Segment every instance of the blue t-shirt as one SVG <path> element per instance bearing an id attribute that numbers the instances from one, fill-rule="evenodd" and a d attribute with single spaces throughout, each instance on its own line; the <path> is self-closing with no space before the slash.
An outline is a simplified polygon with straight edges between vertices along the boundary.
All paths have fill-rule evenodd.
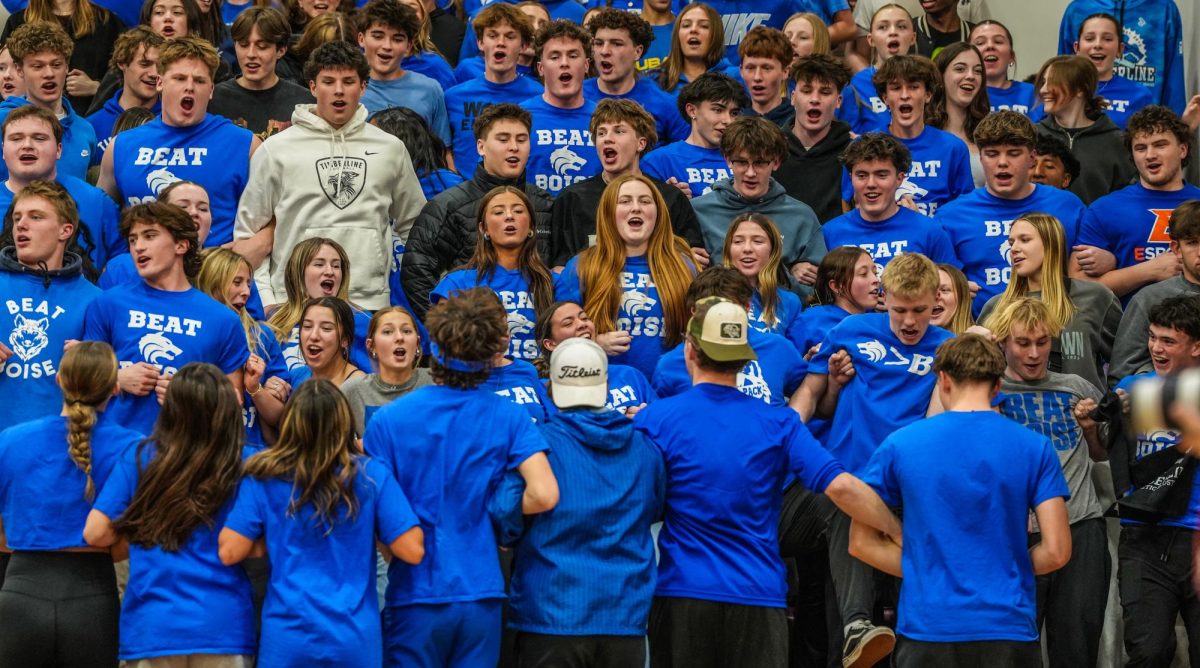
<path id="1" fill-rule="evenodd" d="M 138 284 L 143 282 L 135 267 L 132 257 L 127 251 L 119 255 L 113 256 L 106 265 L 99 279 L 98 284 L 101 289 L 108 290 L 117 286 Z M 250 316 L 256 320 L 265 320 L 265 310 L 255 281 L 250 281 L 250 294 L 246 303 L 245 307 Z"/>
<path id="2" fill-rule="evenodd" d="M 542 86 L 532 78 L 519 76 L 509 83 L 501 84 L 490 82 L 481 71 L 478 76 L 465 81 L 446 90 L 444 99 L 449 121 L 455 167 L 462 176 L 469 179 L 473 176 L 480 160 L 473 128 L 474 121 L 481 111 L 492 104 L 509 103 L 518 103 L 540 93 Z"/>
<path id="3" fill-rule="evenodd" d="M 526 410 L 534 423 L 541 424 L 548 420 L 548 408 L 551 404 L 542 381 L 539 377 L 536 368 L 528 362 L 521 360 L 510 360 L 510 364 L 494 367 L 490 370 L 489 378 L 479 387 L 507 399 Z"/>
<path id="4" fill-rule="evenodd" d="M 451 138 L 444 99 L 441 86 L 433 79 L 417 72 L 406 71 L 401 77 L 391 80 L 370 79 L 366 91 L 362 94 L 361 101 L 371 115 L 392 107 L 406 107 L 414 111 L 428 122 L 431 128 L 442 140 L 445 145 L 451 145 Z"/>
<path id="5" fill-rule="evenodd" d="M 961 139 L 940 129 L 928 126 L 914 139 L 896 138 L 910 150 L 912 163 L 909 173 L 898 189 L 897 196 L 910 195 L 922 215 L 933 216 L 939 207 L 975 189 L 970 164 L 970 155 L 966 145 Z M 853 200 L 854 192 L 849 170 L 843 169 L 842 198 L 848 202 Z"/>
<path id="6" fill-rule="evenodd" d="M 882 275 L 883 268 L 894 258 L 906 253 L 920 253 L 939 263 L 949 263 L 957 266 L 959 262 L 946 232 L 938 222 L 926 216 L 901 206 L 894 215 L 883 221 L 873 222 L 864 220 L 859 209 L 854 209 L 826 223 L 822 230 L 827 248 L 832 249 L 842 246 L 857 246 L 867 251 L 874 258 L 877 277 Z"/>
<path id="7" fill-rule="evenodd" d="M 922 642 L 956 643 L 978 641 L 1037 641 L 1036 585 L 1028 547 L 1028 512 L 1049 499 L 1070 496 L 1056 453 L 1047 439 L 991 411 L 946 412 L 901 428 L 887 438 L 871 458 L 863 477 L 890 507 L 903 507 L 904 548 L 902 554 L 903 579 L 900 594 L 897 633 Z"/>
<path id="8" fill-rule="evenodd" d="M 751 328 L 747 339 L 759 359 L 747 362 L 737 376 L 737 389 L 745 395 L 757 398 L 770 405 L 782 406 L 787 404 L 788 398 L 799 386 L 807 373 L 807 364 L 791 342 L 779 335 L 761 332 Z M 661 398 L 680 394 L 693 386 L 684 361 L 684 344 L 680 344 L 660 358 L 652 380 L 653 387 Z"/>
<path id="9" fill-rule="evenodd" d="M 90 235 L 94 246 L 89 255 L 94 267 L 103 268 L 110 259 L 118 255 L 128 253 L 128 242 L 119 233 L 119 214 L 116 204 L 105 192 L 80 179 L 60 173 L 54 180 L 64 187 L 76 203 L 80 220 Z M 7 212 L 15 195 L 5 183 L 0 186 L 0 212 Z M 82 234 L 79 238 L 82 245 Z"/>
<path id="10" fill-rule="evenodd" d="M 353 310 L 355 328 L 354 339 L 350 347 L 350 362 L 365 372 L 369 373 L 374 369 L 372 361 L 367 351 L 365 342 L 371 315 L 355 308 Z M 288 371 L 293 373 L 302 368 L 307 368 L 300 346 L 300 323 L 296 324 L 287 340 L 281 343 L 281 351 Z"/>
<path id="11" fill-rule="evenodd" d="M 114 135 L 112 131 L 116 120 L 126 110 L 118 103 L 123 92 L 123 88 L 119 88 L 104 104 L 100 109 L 85 118 L 92 126 L 98 141 L 97 146 L 98 157 L 102 157 L 111 142 Z M 161 101 L 156 99 L 150 111 L 157 116 L 161 113 Z M 231 6 L 225 3 L 223 10 Z M 249 3 L 238 10 L 250 6 Z"/>
<path id="12" fill-rule="evenodd" d="M 639 163 L 644 174 L 664 182 L 673 177 L 679 181 L 688 183 L 694 199 L 711 191 L 713 183 L 733 177 L 726 161 L 719 148 L 708 149 L 691 144 L 685 141 L 679 141 L 650 151 Z"/>
<path id="13" fill-rule="evenodd" d="M 70 176 L 86 180 L 88 168 L 94 164 L 98 164 L 97 139 L 95 131 L 90 123 L 73 109 L 65 96 L 61 101 L 65 115 L 59 119 L 63 130 L 61 142 L 61 154 L 56 163 L 57 174 Z M 0 125 L 14 109 L 33 104 L 24 97 L 13 95 L 0 102 Z M 0 160 L 0 180 L 8 180 L 8 170 L 6 165 Z"/>
<path id="14" fill-rule="evenodd" d="M 460 58 L 454 72 L 456 82 L 460 84 L 484 78 L 486 69 L 482 56 L 475 55 L 470 57 Z M 544 89 L 537 80 L 536 75 L 530 66 L 518 64 L 516 69 L 518 76 L 532 80 L 536 86 L 532 94 L 537 94 Z M 516 103 L 527 98 L 523 97 L 512 101 Z M 473 43 L 475 39 L 464 39 L 464 46 L 468 40 Z"/>
<path id="15" fill-rule="evenodd" d="M 724 28 L 726 55 L 729 61 L 735 64 L 739 62 L 738 48 L 747 33 L 755 27 L 762 26 L 782 30 L 787 19 L 794 13 L 808 10 L 810 3 L 802 0 L 760 0 L 750 4 L 742 0 L 712 0 L 709 4 L 720 14 Z"/>
<path id="16" fill-rule="evenodd" d="M 652 27 L 653 40 L 645 51 L 642 57 L 636 63 L 637 70 L 643 74 L 662 67 L 670 53 L 674 21 L 661 25 Z M 640 6 L 636 9 L 628 8 L 629 11 L 641 11 L 639 0 L 627 0 L 623 3 L 618 0 L 614 0 L 612 7 L 627 9 L 623 5 L 636 3 Z M 677 9 L 671 13 L 678 14 Z"/>
<path id="17" fill-rule="evenodd" d="M 985 185 L 939 209 L 935 221 L 943 228 L 950 239 L 967 279 L 979 285 L 980 289 L 974 301 L 973 313 L 977 316 L 989 299 L 1005 291 L 1011 276 L 1008 235 L 1013 221 L 1027 213 L 1045 213 L 1055 216 L 1063 226 L 1067 250 L 1074 245 L 1079 224 L 1086 210 L 1080 199 L 1069 191 L 1035 183 L 1032 195 L 1019 199 L 1006 199 L 994 196 Z"/>
<path id="18" fill-rule="evenodd" d="M 496 293 L 505 308 L 510 339 L 509 346 L 505 354 L 512 359 L 530 360 L 539 359 L 541 352 L 534 332 L 537 316 L 533 296 L 525 276 L 520 270 L 510 270 L 497 265 L 492 273 L 479 279 L 477 270 L 472 268 L 455 270 L 445 275 L 430 293 L 430 304 L 435 304 L 457 292 L 481 286 L 490 288 Z"/>
<path id="19" fill-rule="evenodd" d="M 426 200 L 432 199 L 441 193 L 463 182 L 464 178 L 459 174 L 448 169 L 438 169 L 417 176 Z M 398 239 L 393 240 L 398 243 Z"/>
<path id="20" fill-rule="evenodd" d="M 836 114 L 837 118 L 849 124 L 853 133 L 860 134 L 867 132 L 886 132 L 891 120 L 891 116 L 886 104 L 879 96 L 872 80 L 877 68 L 872 66 L 858 72 L 853 76 L 850 83 L 842 92 L 842 103 Z"/>
<path id="21" fill-rule="evenodd" d="M 1165 430 L 1149 433 L 1136 433 L 1135 458 L 1138 460 L 1179 444 L 1181 436 L 1180 432 L 1175 430 Z M 1179 527 L 1195 531 L 1200 529 L 1200 476 L 1193 479 L 1193 485 L 1186 512 L 1181 516 L 1165 518 L 1158 521 L 1157 525 Z M 1128 395 L 1136 383 L 1158 377 L 1154 370 L 1144 373 L 1127 376 L 1118 383 L 1114 390 L 1122 390 Z M 1123 519 L 1121 524 L 1142 524 L 1133 520 Z"/>
<path id="22" fill-rule="evenodd" d="M 813 305 L 800 312 L 787 332 L 787 336 L 797 347 L 803 356 L 813 347 L 822 343 L 827 332 L 851 314 L 839 306 L 831 304 L 827 305 Z"/>
<path id="23" fill-rule="evenodd" d="M 1168 234 L 1170 216 L 1176 207 L 1186 201 L 1200 199 L 1200 188 L 1186 183 L 1182 189 L 1175 191 L 1150 190 L 1138 182 L 1104 196 L 1094 201 L 1083 215 L 1077 244 L 1093 246 L 1107 250 L 1115 255 L 1118 268 L 1123 268 L 1149 260 L 1169 250 L 1170 238 Z"/>
<path id="24" fill-rule="evenodd" d="M 604 99 L 628 99 L 637 103 L 654 118 L 656 129 L 660 144 L 684 140 L 691 134 L 691 126 L 680 114 L 674 97 L 664 91 L 650 78 L 638 78 L 633 88 L 625 95 L 613 95 L 601 91 L 596 78 L 585 80 L 583 91 L 587 99 L 597 103 Z"/>
<path id="25" fill-rule="evenodd" d="M 632 340 L 628 351 L 610 359 L 610 363 L 630 365 L 648 377 L 652 377 L 659 358 L 665 353 L 664 338 L 665 319 L 658 291 L 651 274 L 649 264 L 645 256 L 627 258 L 620 279 L 623 292 L 621 303 L 615 318 L 616 328 L 631 334 Z M 570 259 L 556 279 L 556 299 L 581 303 L 585 301 L 578 272 L 579 255 Z"/>
<path id="26" fill-rule="evenodd" d="M 390 567 L 386 600 L 388 605 L 432 604 L 505 598 L 504 580 L 500 569 L 496 539 L 486 506 L 505 472 L 514 471 L 530 456 L 547 450 L 546 442 L 523 409 L 483 388 L 463 389 L 435 385 L 419 388 L 381 408 L 365 429 L 364 449 L 395 475 L 425 534 L 425 559 L 416 567 L 394 559 Z"/>
<path id="27" fill-rule="evenodd" d="M 573 109 L 560 109 L 549 104 L 538 94 L 520 103 L 532 116 L 530 153 L 526 169 L 526 179 L 554 195 L 572 184 L 599 174 L 602 170 L 589 129 L 591 116 L 595 109 L 595 103 L 585 99 L 583 106 Z"/>
<path id="28" fill-rule="evenodd" d="M 293 513 L 287 511 L 296 494 L 291 480 L 243 478 L 225 527 L 253 540 L 264 537 L 270 562 L 270 578 L 263 607 L 258 662 L 259 667 L 309 665 L 377 666 L 382 664 L 382 635 L 376 585 L 376 538 L 387 546 L 419 523 L 406 497 L 386 467 L 365 457 L 357 457 L 353 488 L 359 505 L 357 515 L 349 517 L 344 503 L 337 510 L 338 517 L 332 527 L 316 520 L 311 502 Z"/>
<path id="29" fill-rule="evenodd" d="M 627 409 L 656 401 L 659 397 L 644 374 L 633 367 L 623 365 L 612 364 L 608 365 L 608 382 L 609 400 L 605 406 L 610 410 L 623 412 Z"/>
<path id="30" fill-rule="evenodd" d="M 291 375 L 286 365 L 279 343 L 272 330 L 264 323 L 259 323 L 260 328 L 257 346 L 253 352 L 264 360 L 265 366 L 261 381 L 263 385 L 270 379 L 276 377 L 290 383 Z M 267 445 L 259 415 L 248 391 L 243 396 L 242 410 L 246 433 L 245 445 L 252 450 L 262 449 Z"/>
<path id="31" fill-rule="evenodd" d="M 988 97 L 991 111 L 1010 110 L 1029 116 L 1036 104 L 1037 96 L 1033 85 L 1020 81 L 1010 81 L 1011 85 L 1007 88 L 987 87 Z"/>
<path id="32" fill-rule="evenodd" d="M 241 322 L 233 311 L 195 288 L 177 292 L 155 289 L 143 283 L 116 287 L 97 296 L 88 307 L 85 322 L 84 339 L 108 342 L 113 347 L 121 369 L 143 361 L 156 367 L 160 374 L 173 374 L 190 361 L 213 363 L 228 375 L 240 369 L 250 356 Z M 143 433 L 151 433 L 159 411 L 156 393 L 152 391 L 143 397 L 123 392 L 111 401 L 108 412 L 123 424 Z"/>
<path id="33" fill-rule="evenodd" d="M 9 549 L 20 551 L 56 550 L 87 547 L 83 537 L 83 529 L 92 505 L 85 497 L 86 477 L 68 454 L 66 417 L 50 415 L 9 427 L 0 433 L 0 515 Z M 91 435 L 92 480 L 97 494 L 102 492 L 114 467 L 124 452 L 142 440 L 143 435 L 124 428 L 119 421 L 101 412 Z"/>
<path id="34" fill-rule="evenodd" d="M 212 214 L 212 227 L 206 242 L 208 248 L 232 242 L 234 221 L 239 199 L 247 183 L 253 134 L 248 130 L 237 126 L 224 117 L 208 114 L 196 125 L 185 127 L 167 126 L 161 117 L 121 134 L 119 140 L 114 140 L 113 171 L 117 187 L 123 196 L 122 206 L 128 206 L 154 200 L 163 188 L 177 180 L 189 180 L 201 184 L 209 194 Z"/>
<path id="35" fill-rule="evenodd" d="M 845 469 L 812 438 L 794 410 L 786 407 L 770 406 L 733 388 L 703 383 L 677 396 L 659 400 L 636 414 L 633 424 L 662 450 L 668 475 L 665 520 L 658 541 L 660 553 L 656 596 L 690 598 L 745 605 L 784 608 L 787 589 L 784 564 L 779 554 L 778 529 L 784 479 L 789 472 L 796 474 L 808 489 L 820 493 Z"/>
<path id="36" fill-rule="evenodd" d="M 213 524 L 199 523 L 177 552 L 156 547 L 129 546 L 129 579 L 124 593 L 120 621 L 120 659 L 131 660 L 174 655 L 205 654 L 252 655 L 256 652 L 255 621 L 250 582 L 242 566 L 224 566 L 219 559 L 218 537 L 235 500 L 233 494 L 212 518 Z M 131 448 L 124 452 L 95 503 L 95 508 L 114 521 L 125 512 L 137 489 L 141 471 L 153 460 L 155 448 L 144 446 Z"/>
<path id="37" fill-rule="evenodd" d="M 858 476 L 881 442 L 897 429 L 924 417 L 936 383 L 936 375 L 931 371 L 938 345 L 954 335 L 932 324 L 916 345 L 906 345 L 892 332 L 888 313 L 868 313 L 846 317 L 825 336 L 820 349 L 810 361 L 810 373 L 828 374 L 829 357 L 844 349 L 852 359 L 855 375 L 840 393 L 825 447 L 851 472 Z"/>
<path id="38" fill-rule="evenodd" d="M 435 81 L 443 91 L 451 87 L 457 83 L 453 69 L 442 55 L 434 52 L 425 52 L 406 56 L 401 63 L 401 68 L 406 71 L 417 72 Z"/>
<path id="39" fill-rule="evenodd" d="M 767 322 L 764 316 L 761 295 L 757 288 L 754 292 L 749 313 L 749 323 L 751 328 L 761 332 L 777 334 L 786 337 L 802 310 L 802 306 L 799 296 L 785 287 L 778 287 L 776 291 L 776 303 L 774 309 L 773 322 Z"/>
<path id="40" fill-rule="evenodd" d="M 1128 78 L 1150 90 L 1155 103 L 1166 105 L 1181 115 L 1187 100 L 1187 88 L 1185 84 L 1184 33 L 1181 15 L 1176 3 L 1163 0 L 1073 0 L 1063 12 L 1059 30 L 1059 54 L 1070 55 L 1074 53 L 1073 45 L 1086 18 L 1100 12 L 1108 13 L 1123 19 L 1124 52 L 1114 61 L 1114 72 Z"/>
<path id="41" fill-rule="evenodd" d="M 42 278 L 35 275 L 0 271 L 0 298 L 5 310 L 0 316 L 0 342 L 14 352 L 2 365 L 3 374 L 0 378 L 0 391 L 9 397 L 20 400 L 0 401 L 0 425 L 8 426 L 49 415 L 57 415 L 62 407 L 62 396 L 56 378 L 65 342 L 84 338 L 85 313 L 89 305 L 101 292 L 82 276 L 52 279 L 48 288 Z"/>

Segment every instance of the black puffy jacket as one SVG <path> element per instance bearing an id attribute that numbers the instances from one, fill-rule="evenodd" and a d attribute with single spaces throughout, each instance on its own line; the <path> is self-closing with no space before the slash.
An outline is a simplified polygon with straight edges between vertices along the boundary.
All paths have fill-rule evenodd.
<path id="1" fill-rule="evenodd" d="M 534 223 L 538 249 L 543 258 L 549 258 L 551 195 L 536 185 L 525 182 L 524 177 L 517 179 L 503 179 L 489 174 L 481 167 L 476 170 L 474 177 L 439 194 L 426 204 L 412 226 L 403 256 L 401 271 L 401 284 L 409 303 L 419 318 L 423 319 L 430 306 L 429 295 L 445 273 L 467 262 L 473 254 L 476 243 L 476 211 L 480 201 L 486 193 L 498 186 L 511 186 L 523 189 L 534 207 Z"/>

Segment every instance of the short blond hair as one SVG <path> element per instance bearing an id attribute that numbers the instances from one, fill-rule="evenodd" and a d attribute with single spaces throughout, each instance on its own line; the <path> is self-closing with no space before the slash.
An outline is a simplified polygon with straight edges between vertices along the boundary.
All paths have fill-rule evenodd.
<path id="1" fill-rule="evenodd" d="M 889 262 L 884 269 L 881 279 L 882 286 L 886 294 L 891 294 L 904 298 L 914 298 L 936 294 L 940 284 L 940 278 L 936 265 L 927 257 L 918 253 L 907 253 L 897 257 Z"/>
<path id="2" fill-rule="evenodd" d="M 209 71 L 210 78 L 214 78 L 220 63 L 220 57 L 215 47 L 205 39 L 191 35 L 166 40 L 160 48 L 157 64 L 157 70 L 160 76 L 165 74 L 169 67 L 179 61 L 190 59 L 201 61 Z"/>
<path id="3" fill-rule="evenodd" d="M 991 331 L 998 341 L 1006 339 L 1011 335 L 1013 327 L 1018 324 L 1031 331 L 1038 328 L 1042 328 L 1052 337 L 1057 337 L 1061 331 L 1061 326 L 1046 304 L 1038 298 L 1030 297 L 1023 297 L 1009 303 L 990 315 L 983 326 Z"/>

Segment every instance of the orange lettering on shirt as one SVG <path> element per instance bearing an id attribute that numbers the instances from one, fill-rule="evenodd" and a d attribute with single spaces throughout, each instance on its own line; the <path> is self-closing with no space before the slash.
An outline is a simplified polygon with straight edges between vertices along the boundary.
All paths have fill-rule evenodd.
<path id="1" fill-rule="evenodd" d="M 1155 219 L 1147 241 L 1153 243 L 1169 243 L 1171 240 L 1169 234 L 1169 222 L 1173 209 L 1150 209 L 1149 211 L 1155 215 Z"/>

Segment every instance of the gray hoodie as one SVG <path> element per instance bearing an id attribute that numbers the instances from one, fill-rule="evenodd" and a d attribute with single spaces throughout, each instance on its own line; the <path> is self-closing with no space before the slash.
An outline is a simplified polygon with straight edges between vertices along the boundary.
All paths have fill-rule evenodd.
<path id="1" fill-rule="evenodd" d="M 827 251 L 818 218 L 810 206 L 789 196 L 781 184 L 772 178 L 766 196 L 754 201 L 748 200 L 735 190 L 732 179 L 724 179 L 714 184 L 710 192 L 692 201 L 693 207 L 699 221 L 705 244 L 713 264 L 720 264 L 725 236 L 733 219 L 740 214 L 752 212 L 759 213 L 771 218 L 783 235 L 783 263 L 788 267 L 798 262 L 820 263 Z"/>

